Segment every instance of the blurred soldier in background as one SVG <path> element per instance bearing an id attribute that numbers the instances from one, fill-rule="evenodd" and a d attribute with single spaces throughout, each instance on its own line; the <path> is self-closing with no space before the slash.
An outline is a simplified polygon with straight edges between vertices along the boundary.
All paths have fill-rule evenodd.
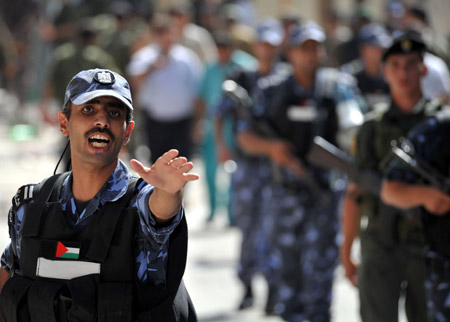
<path id="1" fill-rule="evenodd" d="M 385 202 L 400 208 L 407 209 L 421 207 L 421 217 L 425 233 L 426 246 L 425 250 L 426 278 L 425 286 L 426 290 L 428 315 L 430 322 L 437 322 L 450 321 L 450 239 L 449 235 L 450 227 L 450 186 L 448 178 L 450 177 L 450 109 L 445 112 L 437 113 L 436 117 L 428 120 L 415 127 L 408 136 L 409 142 L 403 142 L 408 147 L 408 151 L 421 169 L 430 169 L 427 175 L 438 180 L 430 181 L 418 174 L 415 170 L 398 160 L 394 161 L 387 173 L 385 182 L 382 189 L 382 197 Z"/>
<path id="2" fill-rule="evenodd" d="M 409 321 L 426 321 L 427 317 L 426 311 L 424 285 L 425 269 L 421 256 L 423 245 L 423 231 L 416 213 L 409 211 L 402 211 L 384 204 L 379 197 L 364 191 L 354 183 L 348 184 L 343 210 L 343 225 L 344 241 L 341 247 L 341 258 L 347 277 L 354 285 L 358 285 L 361 305 L 360 312 L 363 321 L 398 321 L 399 296 L 406 295 L 405 310 Z M 421 79 L 426 73 L 423 58 L 425 46 L 421 38 L 414 34 L 403 34 L 393 39 L 393 43 L 383 54 L 383 72 L 391 91 L 391 102 L 377 104 L 372 111 L 366 115 L 366 119 L 358 134 L 356 149 L 356 165 L 362 169 L 375 172 L 381 176 L 385 173 L 386 167 L 392 156 L 390 152 L 392 142 L 405 136 L 410 129 L 424 119 L 433 115 L 442 106 L 437 101 L 431 102 L 424 97 L 421 88 Z M 361 215 L 366 221 L 361 233 L 361 263 L 358 270 L 351 257 L 351 248 L 359 226 Z"/>
<path id="3" fill-rule="evenodd" d="M 357 88 L 353 78 L 334 69 L 320 67 L 323 50 L 322 44 L 325 39 L 324 31 L 316 23 L 308 22 L 294 28 L 290 32 L 287 56 L 293 67 L 293 74 L 280 83 L 273 82 L 275 95 L 261 117 L 271 125 L 277 137 L 267 137 L 251 129 L 239 136 L 239 143 L 243 150 L 252 155 L 268 157 L 273 163 L 281 167 L 273 173 L 272 182 L 274 193 L 272 203 L 275 208 L 271 241 L 276 249 L 275 256 L 278 260 L 275 275 L 279 279 L 275 301 L 274 312 L 289 321 L 330 321 L 331 290 L 334 270 L 337 263 L 337 238 L 338 224 L 337 207 L 343 185 L 339 186 L 339 181 L 333 181 L 331 172 L 317 169 L 308 163 L 306 156 L 313 139 L 317 134 L 333 142 L 339 141 L 348 148 L 348 130 L 360 124 L 362 117 L 360 106 L 362 99 L 356 94 Z M 338 132 L 347 134 L 339 137 Z"/>
<path id="4" fill-rule="evenodd" d="M 358 37 L 359 47 L 359 58 L 349 63 L 342 66 L 342 71 L 349 73 L 355 77 L 359 88 L 369 108 L 375 104 L 381 102 L 385 102 L 389 100 L 389 87 L 382 74 L 382 56 L 383 52 L 391 43 L 391 39 L 387 31 L 383 25 L 376 23 L 370 23 L 363 26 L 360 31 Z"/>
<path id="5" fill-rule="evenodd" d="M 263 115 L 270 100 L 275 94 L 273 85 L 282 81 L 290 73 L 286 64 L 277 63 L 278 50 L 283 38 L 283 30 L 280 22 L 274 19 L 265 19 L 258 24 L 256 30 L 256 38 L 252 46 L 252 50 L 258 60 L 259 66 L 257 70 L 247 71 L 243 69 L 237 70 L 229 77 L 245 89 L 253 100 L 252 106 L 247 106 L 248 102 L 235 102 L 226 96 L 219 106 L 219 115 L 228 115 L 233 114 L 235 118 L 235 130 L 238 140 L 238 145 L 234 158 L 238 167 L 232 176 L 232 209 L 237 225 L 242 231 L 241 249 L 238 271 L 238 275 L 244 286 L 244 295 L 239 308 L 244 309 L 253 305 L 253 297 L 252 280 L 256 273 L 261 273 L 265 276 L 268 283 L 268 299 L 266 305 L 266 313 L 272 313 L 276 285 L 270 266 L 270 247 L 268 237 L 272 227 L 275 213 L 270 210 L 271 204 L 271 188 L 270 165 L 269 160 L 264 156 L 249 155 L 240 145 L 240 133 L 251 127 L 258 125 L 259 117 Z M 219 123 L 216 132 L 219 142 L 224 142 L 221 126 Z"/>

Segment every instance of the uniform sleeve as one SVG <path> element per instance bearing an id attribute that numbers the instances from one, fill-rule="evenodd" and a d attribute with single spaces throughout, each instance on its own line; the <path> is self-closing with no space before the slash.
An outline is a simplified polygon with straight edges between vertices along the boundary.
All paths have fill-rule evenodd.
<path id="1" fill-rule="evenodd" d="M 339 146 L 347 150 L 351 150 L 352 144 L 358 127 L 361 126 L 364 120 L 363 114 L 367 109 L 363 98 L 359 95 L 359 91 L 356 86 L 356 81 L 352 76 L 340 73 L 344 79 L 350 78 L 352 81 L 349 80 L 345 81 L 338 81 L 336 84 L 336 113 L 338 121 L 338 130 L 336 140 L 338 142 Z"/>
<path id="2" fill-rule="evenodd" d="M 20 256 L 20 246 L 22 226 L 25 214 L 25 205 L 21 205 L 17 210 L 15 206 L 11 207 L 8 214 L 8 223 L 9 229 L 10 243 L 6 247 L 2 255 L 1 262 L 1 267 L 10 272 L 13 267 L 15 271 L 19 270 L 18 264 Z"/>
<path id="3" fill-rule="evenodd" d="M 357 109 L 361 112 L 366 112 L 367 108 L 366 104 L 357 86 L 357 82 L 355 78 L 349 74 L 343 73 L 339 73 L 340 79 L 336 84 L 336 90 L 337 104 L 352 104 L 350 111 L 353 111 L 353 107 Z"/>
<path id="4" fill-rule="evenodd" d="M 140 190 L 137 196 L 136 201 L 136 205 L 139 214 L 141 227 L 145 237 L 151 241 L 161 244 L 165 243 L 170 235 L 178 225 L 181 221 L 184 215 L 184 207 L 182 206 L 180 210 L 168 225 L 162 226 L 157 225 L 155 217 L 151 212 L 148 205 L 150 195 L 154 191 L 154 187 L 143 182 L 142 184 L 144 185 Z"/>

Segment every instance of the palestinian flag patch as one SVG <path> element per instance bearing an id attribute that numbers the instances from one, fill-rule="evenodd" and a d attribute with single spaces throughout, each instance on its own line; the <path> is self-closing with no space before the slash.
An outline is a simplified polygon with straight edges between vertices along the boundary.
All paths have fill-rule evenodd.
<path id="1" fill-rule="evenodd" d="M 57 244 L 56 253 L 55 257 L 58 258 L 73 259 L 77 259 L 79 258 L 80 248 L 72 247 L 66 247 L 63 243 L 59 241 Z"/>

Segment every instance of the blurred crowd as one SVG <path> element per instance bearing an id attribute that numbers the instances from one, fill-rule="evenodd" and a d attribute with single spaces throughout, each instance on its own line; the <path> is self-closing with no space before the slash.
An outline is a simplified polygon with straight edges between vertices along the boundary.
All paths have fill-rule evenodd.
<path id="1" fill-rule="evenodd" d="M 88 60 L 96 66 L 113 68 L 126 73 L 126 67 L 133 53 L 153 40 L 148 25 L 156 10 L 154 3 L 148 0 L 106 1 L 99 0 L 91 1 L 59 0 L 39 1 L 23 0 L 2 3 L 0 21 L 0 86 L 7 89 L 19 97 L 21 101 L 55 99 L 61 101 L 62 87 L 66 84 L 67 76 L 61 79 L 64 75 L 73 75 L 72 71 L 88 66 Z M 176 25 L 177 41 L 191 49 L 197 54 L 204 65 L 217 61 L 217 51 L 210 36 L 214 31 L 227 29 L 231 33 L 234 47 L 251 54 L 251 43 L 254 36 L 254 28 L 258 20 L 257 15 L 258 9 L 253 1 L 213 0 L 203 0 L 173 7 L 168 10 Z M 370 8 L 359 1 L 352 17 L 341 16 L 330 9 L 323 23 L 327 36 L 325 43 L 327 54 L 324 63 L 329 66 L 339 67 L 359 57 L 361 51 L 359 47 L 359 30 L 373 20 Z M 399 1 L 387 1 L 384 19 L 380 22 L 391 32 L 397 29 L 412 28 L 418 30 L 425 38 L 432 52 L 449 63 L 449 54 L 448 35 L 441 35 L 434 32 L 425 10 L 419 6 L 408 8 Z M 294 9 L 278 17 L 286 30 L 293 24 L 309 19 L 298 14 L 298 10 Z M 88 55 L 81 54 L 88 48 L 95 52 Z M 279 56 L 283 56 L 282 44 Z"/>
<path id="2" fill-rule="evenodd" d="M 290 147 L 280 144 L 267 154 L 252 132 L 264 132 L 264 122 L 270 120 L 281 136 L 291 139 L 290 145 L 303 146 L 301 141 L 315 131 L 294 129 L 271 112 L 271 107 L 315 104 L 324 106 L 332 100 L 340 120 L 339 124 L 328 114 L 320 134 L 349 152 L 354 152 L 355 130 L 376 104 L 390 102 L 391 89 L 382 72 L 383 54 L 399 32 L 412 33 L 424 40 L 427 50 L 423 58 L 428 73 L 420 80 L 424 98 L 448 102 L 450 98 L 450 39 L 434 31 L 427 12 L 421 5 L 408 6 L 399 1 L 386 1 L 385 15 L 381 21 L 373 18 L 368 7 L 359 0 L 352 17 L 342 17 L 330 10 L 321 26 L 294 9 L 275 17 L 258 19 L 258 8 L 252 0 L 217 0 L 189 1 L 160 10 L 150 0 L 51 0 L 45 1 L 18 0 L 0 2 L 0 87 L 18 98 L 19 105 L 32 101 L 39 107 L 43 121 L 57 125 L 56 111 L 64 100 L 65 86 L 78 71 L 93 68 L 109 69 L 124 75 L 131 83 L 135 109 L 136 133 L 128 148 L 128 154 L 150 164 L 169 148 L 176 148 L 186 157 L 198 156 L 203 159 L 208 193 L 208 222 L 212 221 L 219 208 L 226 209 L 230 225 L 237 225 L 243 234 L 242 249 L 238 272 L 244 290 L 240 310 L 253 305 L 251 281 L 255 273 L 263 273 L 270 289 L 265 313 L 279 315 L 289 321 L 325 321 L 329 319 L 330 291 L 338 253 L 336 241 L 339 228 L 339 217 L 336 213 L 345 189 L 343 177 L 325 178 L 330 173 L 313 172 L 313 183 L 279 182 L 279 177 L 294 177 L 297 172 L 304 174 L 303 164 L 296 164 L 293 158 L 280 159 Z M 310 71 L 291 48 L 305 44 L 312 39 Z M 225 170 L 231 178 L 229 187 L 217 183 L 217 172 Z M 290 171 L 272 170 L 271 155 Z M 311 84 L 322 76 L 325 80 L 321 95 L 317 86 Z M 309 117 L 293 109 L 291 117 L 303 120 Z M 248 98 L 254 101 L 250 117 L 245 111 Z M 301 88 L 286 81 L 293 73 Z M 297 151 L 298 157 L 303 161 L 307 151 Z M 317 234 L 323 246 L 313 245 Z M 315 312 L 304 309 L 312 301 Z M 233 81 L 224 89 L 223 84 L 226 79 Z M 309 218 L 307 212 L 314 212 L 315 219 Z M 291 215 L 283 217 L 273 218 L 280 213 Z M 273 88 L 286 94 L 273 93 Z M 299 259 L 288 261 L 300 253 Z M 317 198 L 317 189 L 324 192 Z M 332 83 L 333 90 L 325 88 Z M 306 189 L 313 193 L 300 193 Z M 253 128 L 259 122 L 259 130 Z"/>

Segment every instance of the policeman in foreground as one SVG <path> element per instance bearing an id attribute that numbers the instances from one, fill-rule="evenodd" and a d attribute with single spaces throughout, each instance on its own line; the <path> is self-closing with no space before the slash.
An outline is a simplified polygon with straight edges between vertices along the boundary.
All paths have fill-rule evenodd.
<path id="1" fill-rule="evenodd" d="M 182 188 L 187 182 L 198 179 L 198 175 L 188 173 L 194 166 L 183 157 L 178 157 L 178 150 L 169 150 L 149 169 L 136 160 L 131 160 L 131 166 L 142 178 L 136 179 L 119 157 L 120 149 L 129 141 L 134 125 L 132 118 L 133 108 L 129 84 L 121 75 L 108 70 L 93 69 L 82 71 L 75 75 L 67 86 L 63 111 L 58 114 L 60 130 L 70 140 L 72 171 L 50 177 L 37 184 L 25 185 L 18 190 L 8 216 L 11 241 L 2 255 L 0 307 L 4 321 L 62 321 L 196 321 L 195 311 L 182 281 L 186 260 L 187 230 L 182 201 Z"/>
<path id="2" fill-rule="evenodd" d="M 427 321 L 424 289 L 425 267 L 421 258 L 421 253 L 423 246 L 423 231 L 416 213 L 412 211 L 403 211 L 384 204 L 377 195 L 371 194 L 361 189 L 354 183 L 349 183 L 343 206 L 343 231 L 344 239 L 341 248 L 341 258 L 347 278 L 359 289 L 361 317 L 363 321 L 397 321 L 398 317 L 399 298 L 402 293 L 406 295 L 405 311 L 409 321 Z M 384 175 L 388 164 L 392 157 L 391 150 L 391 142 L 396 141 L 405 136 L 418 123 L 432 116 L 442 107 L 441 103 L 428 101 L 423 96 L 421 88 L 421 78 L 427 73 L 422 59 L 426 47 L 422 40 L 413 34 L 399 34 L 383 55 L 383 73 L 391 89 L 390 102 L 375 105 L 370 113 L 366 114 L 366 118 L 357 136 L 355 162 L 361 169 L 377 173 L 380 177 Z M 361 228 L 361 262 L 358 269 L 351 257 L 352 245 L 358 231 L 361 217 L 363 218 Z"/>
<path id="3" fill-rule="evenodd" d="M 293 28 L 289 35 L 287 56 L 293 68 L 292 74 L 280 83 L 275 85 L 275 94 L 262 116 L 277 135 L 273 137 L 265 136 L 251 128 L 239 135 L 239 145 L 249 154 L 267 156 L 277 167 L 272 176 L 274 190 L 273 203 L 276 209 L 272 232 L 271 241 L 276 249 L 274 257 L 279 258 L 275 273 L 279 281 L 274 312 L 289 321 L 330 321 L 331 290 L 334 270 L 338 254 L 336 240 L 338 225 L 337 205 L 339 198 L 339 189 L 330 172 L 316 168 L 309 163 L 306 157 L 315 135 L 319 135 L 332 142 L 338 141 L 344 144 L 349 140 L 345 135 L 339 136 L 362 122 L 362 116 L 359 104 L 360 98 L 357 94 L 353 77 L 333 69 L 320 67 L 325 33 L 316 23 L 309 22 Z"/>
<path id="4" fill-rule="evenodd" d="M 447 189 L 438 188 L 425 180 L 415 170 L 399 160 L 393 161 L 386 175 L 387 181 L 384 182 L 382 189 L 382 197 L 385 202 L 400 208 L 407 209 L 415 207 L 421 207 L 421 217 L 424 228 L 426 240 L 425 256 L 426 272 L 426 280 L 425 284 L 427 300 L 428 317 L 430 322 L 437 322 L 450 321 L 450 194 L 449 185 L 450 171 L 450 114 L 448 110 L 446 113 L 440 113 L 434 118 L 428 120 L 415 127 L 408 136 L 409 142 L 409 150 L 413 158 L 419 161 L 422 167 L 424 162 L 433 171 L 446 180 Z"/>

